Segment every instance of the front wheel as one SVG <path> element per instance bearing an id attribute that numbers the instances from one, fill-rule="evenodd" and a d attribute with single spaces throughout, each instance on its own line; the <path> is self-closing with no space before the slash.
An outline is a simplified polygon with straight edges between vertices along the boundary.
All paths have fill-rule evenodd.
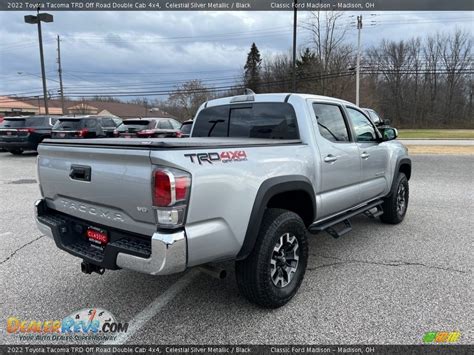
<path id="1" fill-rule="evenodd" d="M 9 152 L 14 155 L 20 155 L 24 152 L 23 151 L 22 149 L 12 149 L 14 150 L 10 150 Z"/>
<path id="2" fill-rule="evenodd" d="M 392 224 L 397 224 L 403 221 L 408 208 L 409 192 L 409 187 L 408 180 L 404 173 L 400 172 L 397 177 L 395 182 L 394 189 L 389 197 L 386 198 L 383 203 L 382 206 L 384 213 L 380 217 L 381 221 L 385 223 Z"/>
<path id="3" fill-rule="evenodd" d="M 246 259 L 236 262 L 236 277 L 238 286 L 242 294 L 253 303 L 266 308 L 277 308 L 286 304 L 297 292 L 303 280 L 306 268 L 308 256 L 308 251 L 305 225 L 299 216 L 292 212 L 281 209 L 267 209 L 265 213 L 256 243 L 251 253 Z"/>

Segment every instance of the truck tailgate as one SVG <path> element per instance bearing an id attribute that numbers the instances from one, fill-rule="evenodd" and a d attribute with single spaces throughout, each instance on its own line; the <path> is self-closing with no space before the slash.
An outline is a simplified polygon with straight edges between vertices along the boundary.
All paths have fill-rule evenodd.
<path id="1" fill-rule="evenodd" d="M 38 174 L 43 195 L 49 208 L 89 221 L 145 235 L 151 235 L 156 229 L 156 222 L 152 207 L 152 165 L 150 161 L 150 151 L 147 146 L 140 149 L 128 149 L 119 147 L 112 149 L 97 147 L 92 149 L 78 145 L 40 144 L 38 151 Z M 82 169 L 90 172 L 90 182 L 87 178 L 81 179 Z M 71 168 L 78 170 L 80 174 L 71 176 Z"/>

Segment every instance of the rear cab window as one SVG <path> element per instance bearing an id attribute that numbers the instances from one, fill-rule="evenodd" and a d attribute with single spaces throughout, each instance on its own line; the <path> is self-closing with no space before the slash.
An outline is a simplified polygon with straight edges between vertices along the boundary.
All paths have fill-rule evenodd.
<path id="1" fill-rule="evenodd" d="M 195 119 L 192 137 L 228 137 L 251 138 L 278 139 L 299 139 L 299 134 L 296 115 L 292 106 L 288 103 L 276 102 L 264 102 L 259 103 L 224 105 L 206 108 L 201 111 Z"/>

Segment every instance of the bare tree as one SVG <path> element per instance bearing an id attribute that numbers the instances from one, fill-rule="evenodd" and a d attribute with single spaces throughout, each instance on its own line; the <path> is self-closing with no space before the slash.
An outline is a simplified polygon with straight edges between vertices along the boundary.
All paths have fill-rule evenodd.
<path id="1" fill-rule="evenodd" d="M 174 92 L 172 92 L 166 101 L 159 104 L 166 110 L 180 119 L 185 120 L 194 117 L 197 110 L 202 103 L 214 97 L 212 89 L 206 86 L 199 80 L 191 80 L 178 86 Z"/>
<path id="2" fill-rule="evenodd" d="M 447 124 L 455 114 L 459 114 L 460 104 L 459 100 L 454 101 L 455 95 L 463 95 L 462 89 L 459 85 L 467 78 L 463 73 L 471 64 L 470 58 L 472 46 L 472 42 L 471 37 L 468 33 L 458 30 L 451 36 L 447 36 L 443 38 L 443 43 L 445 43 L 441 51 L 441 59 L 447 73 L 446 78 L 446 97 L 445 114 L 443 119 L 443 123 Z"/>
<path id="3" fill-rule="evenodd" d="M 326 84 L 329 80 L 324 77 L 329 74 L 336 72 L 347 71 L 351 65 L 353 48 L 345 42 L 345 36 L 347 31 L 347 27 L 343 22 L 344 15 L 342 12 L 326 11 L 311 12 L 308 19 L 302 23 L 302 27 L 308 30 L 311 35 L 310 46 L 314 49 L 318 63 L 319 69 L 321 75 L 320 86 L 320 90 L 321 94 L 331 93 L 331 89 L 328 90 Z"/>

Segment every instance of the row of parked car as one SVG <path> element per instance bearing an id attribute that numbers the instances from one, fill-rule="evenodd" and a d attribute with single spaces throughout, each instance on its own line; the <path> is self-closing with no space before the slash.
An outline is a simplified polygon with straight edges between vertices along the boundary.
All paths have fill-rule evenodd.
<path id="1" fill-rule="evenodd" d="M 72 117 L 36 116 L 6 117 L 0 124 L 0 149 L 6 150 L 16 155 L 22 154 L 26 150 L 36 150 L 40 142 L 47 138 L 67 139 L 72 138 L 103 138 L 112 137 L 135 138 L 159 138 L 171 137 L 175 138 L 188 137 L 192 124 L 191 120 L 181 123 L 171 118 L 142 118 L 122 120 L 116 117 L 88 115 L 90 116 Z"/>

